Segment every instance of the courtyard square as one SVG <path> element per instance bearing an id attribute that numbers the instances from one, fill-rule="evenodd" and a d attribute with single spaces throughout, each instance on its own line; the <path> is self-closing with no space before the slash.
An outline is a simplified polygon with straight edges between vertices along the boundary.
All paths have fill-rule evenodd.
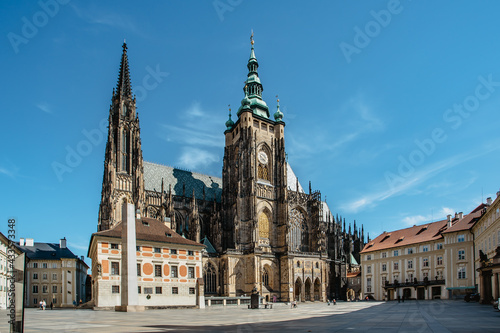
<path id="1" fill-rule="evenodd" d="M 214 306 L 203 309 L 184 309 L 150 310 L 140 313 L 125 313 L 109 311 L 76 310 L 72 309 L 52 310 L 25 309 L 25 332 L 182 332 L 263 332 L 282 331 L 305 332 L 358 332 L 362 331 L 377 332 L 498 332 L 500 327 L 500 313 L 489 306 L 459 301 L 436 301 L 407 301 L 403 303 L 391 302 L 338 302 L 336 306 L 323 303 L 304 303 L 293 309 L 282 303 L 276 303 L 273 309 L 248 310 L 246 306 Z M 0 332 L 8 332 L 6 319 L 0 324 Z M 3 309 L 0 313 L 5 319 L 7 313 Z"/>

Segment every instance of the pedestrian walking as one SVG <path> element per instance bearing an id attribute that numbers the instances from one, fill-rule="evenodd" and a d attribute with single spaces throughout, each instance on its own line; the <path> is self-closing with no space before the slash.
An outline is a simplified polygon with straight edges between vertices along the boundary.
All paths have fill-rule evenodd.
<path id="1" fill-rule="evenodd" d="M 53 310 L 53 302 L 51 302 L 50 305 L 50 309 Z"/>
<path id="2" fill-rule="evenodd" d="M 46 308 L 46 302 L 47 301 L 43 300 L 42 305 L 42 310 L 45 310 Z"/>

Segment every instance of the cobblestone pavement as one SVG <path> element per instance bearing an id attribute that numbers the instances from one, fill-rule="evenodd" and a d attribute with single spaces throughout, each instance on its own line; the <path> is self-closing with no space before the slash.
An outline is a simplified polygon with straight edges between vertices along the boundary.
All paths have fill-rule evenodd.
<path id="1" fill-rule="evenodd" d="M 293 309 L 283 304 L 276 304 L 273 309 L 248 310 L 246 306 L 215 306 L 204 309 L 186 309 L 150 310 L 140 313 L 124 313 L 108 311 L 77 310 L 73 309 L 51 310 L 25 309 L 25 332 L 104 332 L 108 333 L 119 332 L 270 332 L 278 331 L 297 332 L 462 332 L 500 332 L 500 312 L 494 310 L 492 306 L 483 305 L 461 301 L 435 301 L 407 301 L 403 303 L 391 302 L 338 302 L 336 306 L 323 303 L 313 303 L 299 304 L 298 308 Z M 0 310 L 0 316 L 4 318 L 0 323 L 0 333 L 8 332 L 6 310 Z"/>

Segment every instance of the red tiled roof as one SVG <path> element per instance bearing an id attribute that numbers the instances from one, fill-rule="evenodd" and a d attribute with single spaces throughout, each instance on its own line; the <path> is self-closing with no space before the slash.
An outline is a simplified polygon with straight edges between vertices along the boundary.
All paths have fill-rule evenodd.
<path id="1" fill-rule="evenodd" d="M 166 243 L 187 245 L 204 247 L 204 245 L 185 238 L 178 234 L 161 222 L 155 219 L 142 217 L 141 219 L 136 219 L 136 239 L 138 240 L 160 242 Z M 92 237 L 96 236 L 100 236 L 116 238 L 121 238 L 122 234 L 122 223 L 119 223 L 111 229 L 97 232 L 92 234 Z"/>
<path id="2" fill-rule="evenodd" d="M 383 233 L 367 244 L 361 252 L 363 253 L 392 248 L 393 248 L 442 239 L 444 233 L 461 231 L 471 229 L 478 217 L 480 217 L 482 213 L 482 208 L 484 208 L 484 204 L 482 204 L 477 207 L 469 214 L 460 219 L 453 219 L 451 228 L 447 228 L 447 220 L 443 220 L 431 223 L 393 231 L 389 233 L 385 232 Z"/>
<path id="3" fill-rule="evenodd" d="M 356 277 L 361 275 L 361 271 L 359 271 L 357 272 L 347 273 L 347 278 L 351 278 Z"/>

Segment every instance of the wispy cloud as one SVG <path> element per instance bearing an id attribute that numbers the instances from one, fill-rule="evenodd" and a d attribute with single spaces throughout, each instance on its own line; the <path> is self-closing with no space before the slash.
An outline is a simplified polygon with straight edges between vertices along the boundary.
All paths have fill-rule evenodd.
<path id="1" fill-rule="evenodd" d="M 499 149 L 500 147 L 493 147 L 489 146 L 481 151 L 475 150 L 474 152 L 457 155 L 433 164 L 428 167 L 415 172 L 412 176 L 405 178 L 404 181 L 398 183 L 396 186 L 390 187 L 387 182 L 382 182 L 378 184 L 373 192 L 364 196 L 360 199 L 345 203 L 342 207 L 346 212 L 357 212 L 368 208 L 372 208 L 381 202 L 388 199 L 402 194 L 406 194 L 416 186 L 434 177 L 444 171 L 457 166 L 467 161 L 475 159 Z"/>
<path id="2" fill-rule="evenodd" d="M 85 8 L 78 6 L 73 1 L 70 5 L 78 17 L 91 25 L 98 25 L 105 26 L 122 31 L 131 32 L 144 37 L 148 36 L 143 35 L 139 28 L 135 18 L 133 16 L 127 15 L 122 12 L 103 9 L 99 7 L 92 6 Z"/>
<path id="3" fill-rule="evenodd" d="M 442 207 L 438 212 L 432 214 L 426 215 L 419 215 L 407 216 L 402 219 L 402 221 L 405 226 L 409 226 L 418 225 L 422 223 L 428 222 L 432 222 L 438 220 L 444 219 L 446 216 L 450 214 L 454 214 L 455 210 L 451 208 L 446 207 Z"/>
<path id="4" fill-rule="evenodd" d="M 185 147 L 177 163 L 181 167 L 189 169 L 196 169 L 205 168 L 212 164 L 212 163 L 219 162 L 219 157 L 215 154 L 211 153 L 208 151 L 196 148 L 190 147 Z"/>
<path id="5" fill-rule="evenodd" d="M 68 242 L 68 247 L 73 248 L 84 251 L 87 251 L 88 250 L 88 246 L 84 245 L 76 244 L 77 243 L 72 243 Z"/>
<path id="6" fill-rule="evenodd" d="M 365 134 L 370 133 L 383 131 L 385 128 L 383 121 L 376 116 L 372 106 L 368 104 L 362 94 L 358 93 L 344 102 L 340 108 L 331 113 L 342 118 L 342 127 L 333 132 L 331 129 L 325 130 L 324 125 L 320 128 L 313 130 L 314 135 L 311 137 L 309 131 L 307 141 L 299 139 L 300 135 L 290 136 L 288 139 L 290 143 L 289 149 L 292 154 L 297 155 L 301 158 L 309 158 L 311 154 L 321 154 L 328 153 L 331 155 L 339 152 L 344 148 L 362 138 Z M 330 120 L 334 123 L 339 121 L 337 118 Z"/>
<path id="7" fill-rule="evenodd" d="M 51 108 L 48 104 L 44 102 L 39 102 L 41 103 L 36 104 L 36 107 L 40 109 L 42 111 L 46 113 L 52 114 L 53 112 Z"/>
<path id="8" fill-rule="evenodd" d="M 0 175 L 3 175 L 8 177 L 12 179 L 16 179 L 19 175 L 19 168 L 13 163 L 9 160 L 8 159 L 4 159 L 4 161 L 3 165 L 0 165 Z"/>
<path id="9" fill-rule="evenodd" d="M 159 137 L 169 142 L 177 142 L 183 144 L 196 146 L 219 147 L 224 147 L 224 136 L 220 135 L 220 124 L 224 123 L 223 119 L 203 110 L 199 102 L 193 102 L 191 106 L 182 113 L 182 127 L 169 124 L 160 124 L 163 129 L 159 134 Z"/>

